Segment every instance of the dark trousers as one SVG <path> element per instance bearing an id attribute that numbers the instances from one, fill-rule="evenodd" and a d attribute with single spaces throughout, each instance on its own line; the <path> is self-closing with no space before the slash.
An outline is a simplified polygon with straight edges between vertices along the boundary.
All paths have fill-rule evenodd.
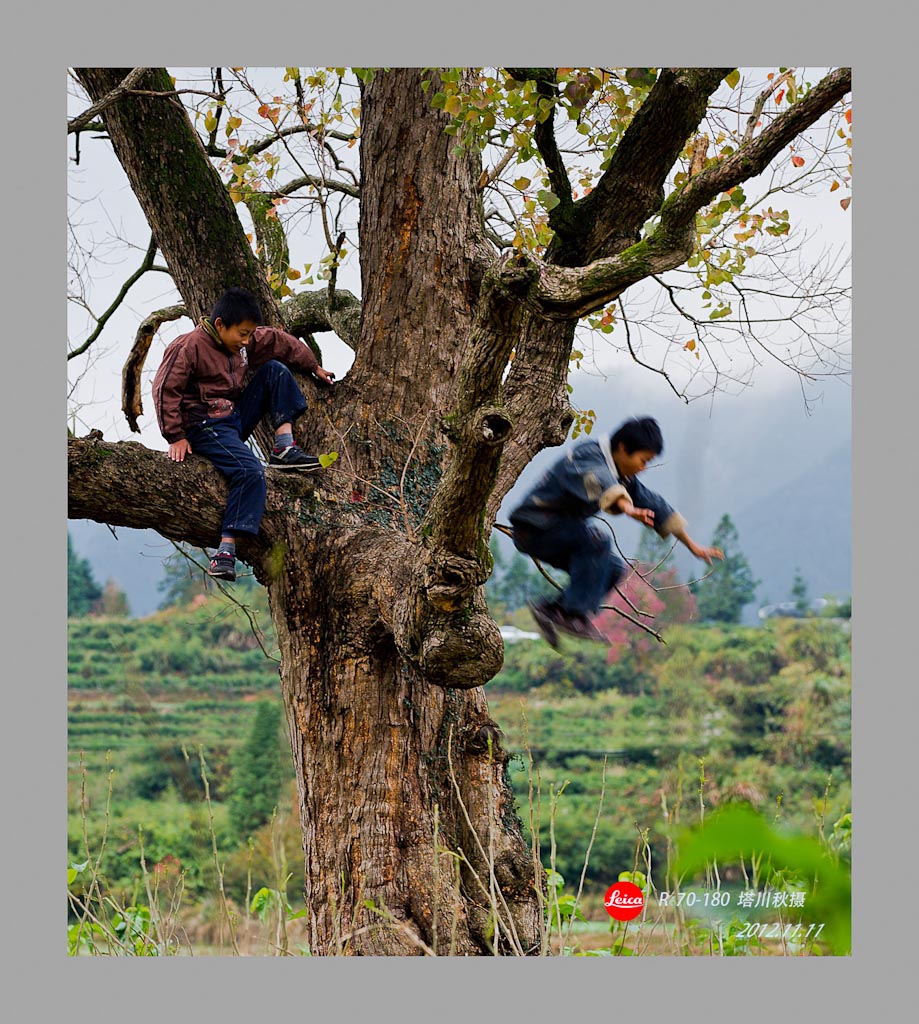
<path id="1" fill-rule="evenodd" d="M 199 425 L 189 427 L 186 432 L 194 454 L 207 458 L 228 480 L 229 488 L 222 528 L 224 534 L 257 534 L 264 511 L 266 492 L 264 469 L 258 457 L 245 443 L 263 417 L 267 416 L 273 430 L 285 422 L 293 422 L 306 410 L 307 404 L 290 370 L 280 362 L 271 360 L 258 370 L 242 393 L 232 413 L 224 417 L 207 419 Z"/>
<path id="2" fill-rule="evenodd" d="M 548 528 L 539 528 L 523 523 L 513 523 L 515 547 L 520 551 L 569 574 L 569 583 L 556 601 L 567 614 L 589 616 L 596 614 L 605 597 L 626 574 L 626 565 L 613 551 L 609 530 L 599 523 L 589 520 L 569 518 L 556 520 Z"/>

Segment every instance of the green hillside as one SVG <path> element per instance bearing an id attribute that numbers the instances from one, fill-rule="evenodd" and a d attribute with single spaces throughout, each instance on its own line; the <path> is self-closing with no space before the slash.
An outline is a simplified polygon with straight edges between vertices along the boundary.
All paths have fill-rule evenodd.
<path id="1" fill-rule="evenodd" d="M 675 831 L 734 801 L 750 805 L 778 824 L 812 836 L 825 836 L 850 808 L 850 665 L 848 623 L 816 620 L 775 620 L 765 627 L 683 625 L 668 629 L 666 646 L 636 638 L 611 661 L 605 649 L 574 641 L 559 655 L 539 640 L 507 644 L 503 671 L 487 686 L 490 712 L 505 735 L 509 774 L 523 826 L 538 828 L 544 867 L 553 867 L 575 888 L 584 869 L 585 907 L 597 911 L 605 889 L 621 872 L 654 865 L 654 885 L 663 889 Z M 206 901 L 216 890 L 213 845 L 218 847 L 230 898 L 246 903 L 246 886 L 269 884 L 273 871 L 267 825 L 250 836 L 233 826 L 229 805 L 239 777 L 235 766 L 263 701 L 280 702 L 275 644 L 270 632 L 256 639 L 247 613 L 215 596 L 193 609 L 170 609 L 146 619 L 74 619 L 69 622 L 69 861 L 82 862 L 104 845 L 104 884 L 125 900 L 142 891 L 141 843 L 147 866 L 180 864 L 186 902 Z M 285 728 L 276 732 L 285 778 L 276 802 L 295 894 L 300 834 L 293 811 L 293 774 Z M 724 884 L 743 884 L 742 874 L 725 865 Z M 262 608 L 255 621 L 269 621 Z"/>

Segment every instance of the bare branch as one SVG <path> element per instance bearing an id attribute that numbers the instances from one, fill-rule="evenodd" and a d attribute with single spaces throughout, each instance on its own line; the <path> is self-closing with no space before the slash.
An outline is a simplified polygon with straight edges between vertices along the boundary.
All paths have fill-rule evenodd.
<path id="1" fill-rule="evenodd" d="M 273 196 L 286 196 L 291 195 L 305 186 L 312 186 L 318 189 L 324 189 L 341 192 L 354 198 L 360 198 L 360 190 L 358 186 L 342 181 L 322 178 L 314 175 L 305 174 L 266 194 Z"/>
<path id="2" fill-rule="evenodd" d="M 131 287 L 148 271 L 153 269 L 160 270 L 165 269 L 155 267 L 153 261 L 155 257 L 157 246 L 155 237 L 151 235 L 147 250 L 140 267 L 125 282 L 113 302 L 97 321 L 96 327 L 84 343 L 67 354 L 68 360 L 84 353 L 91 346 L 101 333 L 106 323 L 122 303 Z"/>
<path id="3" fill-rule="evenodd" d="M 480 192 L 484 190 L 489 184 L 497 179 L 520 149 L 519 144 L 515 144 L 505 152 L 504 156 L 499 161 L 491 171 L 485 170 L 480 178 L 477 187 Z"/>
<path id="4" fill-rule="evenodd" d="M 755 139 L 743 145 L 732 155 L 690 179 L 684 188 L 669 198 L 662 208 L 661 214 L 662 228 L 666 219 L 668 230 L 678 230 L 680 226 L 689 223 L 695 212 L 720 193 L 762 172 L 780 151 L 820 117 L 827 112 L 851 90 L 851 68 L 840 68 L 830 73 L 802 99 L 780 115 Z"/>
<path id="5" fill-rule="evenodd" d="M 149 69 L 144 67 L 139 67 L 131 70 L 121 83 L 81 114 L 68 121 L 67 134 L 82 130 L 101 112 L 123 97 L 127 93 L 132 91 L 137 83 Z"/>
<path id="6" fill-rule="evenodd" d="M 245 156 L 255 155 L 269 148 L 280 140 L 290 136 L 304 133 L 313 134 L 318 134 L 341 141 L 352 142 L 357 138 L 352 134 L 326 130 L 313 123 L 305 123 L 277 130 L 278 131 L 256 142 L 249 144 L 245 147 Z M 229 155 L 229 151 L 221 147 L 213 146 L 208 149 L 209 154 L 218 157 L 225 157 Z"/>
<path id="7" fill-rule="evenodd" d="M 762 91 L 755 102 L 751 114 L 748 118 L 742 144 L 745 145 L 752 141 L 754 131 L 756 127 L 765 104 L 771 95 L 778 89 L 779 85 L 792 79 L 795 69 L 790 68 Z"/>
<path id="8" fill-rule="evenodd" d="M 653 367 L 639 359 L 632 346 L 629 321 L 620 297 L 619 303 L 620 311 L 625 328 L 628 348 L 634 362 L 639 365 L 663 376 L 674 393 L 687 404 L 688 400 L 673 383 L 666 371 Z"/>

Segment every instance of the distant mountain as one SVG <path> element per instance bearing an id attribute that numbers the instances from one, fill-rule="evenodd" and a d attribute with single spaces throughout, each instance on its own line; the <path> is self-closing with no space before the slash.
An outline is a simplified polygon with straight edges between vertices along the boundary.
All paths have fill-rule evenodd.
<path id="1" fill-rule="evenodd" d="M 750 504 L 743 505 L 732 518 L 739 533 L 740 545 L 750 564 L 755 577 L 761 580 L 757 593 L 760 604 L 788 600 L 796 569 L 800 570 L 812 598 L 827 594 L 852 594 L 851 482 L 851 451 L 846 445 L 830 453 L 803 473 Z"/>

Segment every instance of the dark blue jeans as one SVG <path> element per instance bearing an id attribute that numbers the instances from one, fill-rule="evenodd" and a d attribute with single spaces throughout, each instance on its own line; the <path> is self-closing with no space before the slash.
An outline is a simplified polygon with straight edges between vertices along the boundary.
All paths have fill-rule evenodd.
<path id="1" fill-rule="evenodd" d="M 306 410 L 307 404 L 290 370 L 280 362 L 271 360 L 258 370 L 242 393 L 232 413 L 224 417 L 206 419 L 199 425 L 189 427 L 186 432 L 194 454 L 207 458 L 228 480 L 229 488 L 222 528 L 224 534 L 257 534 L 264 511 L 266 491 L 264 469 L 259 459 L 245 443 L 266 414 L 273 429 L 288 421 L 292 423 Z"/>
<path id="2" fill-rule="evenodd" d="M 523 523 L 513 523 L 515 547 L 520 551 L 569 574 L 569 583 L 556 601 L 564 611 L 571 614 L 589 616 L 596 614 L 605 597 L 626 574 L 626 564 L 613 552 L 610 531 L 599 523 L 589 520 L 573 518 L 559 518 L 546 528 L 539 528 Z"/>

